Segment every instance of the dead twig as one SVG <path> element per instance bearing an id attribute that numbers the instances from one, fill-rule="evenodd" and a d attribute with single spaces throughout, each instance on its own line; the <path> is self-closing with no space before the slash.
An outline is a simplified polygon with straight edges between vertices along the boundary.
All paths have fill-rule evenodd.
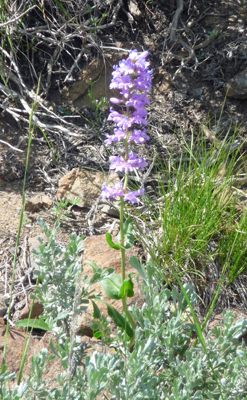
<path id="1" fill-rule="evenodd" d="M 178 0 L 177 2 L 178 4 L 177 9 L 175 13 L 172 21 L 171 26 L 170 40 L 173 42 L 175 41 L 177 29 L 178 23 L 179 18 L 183 10 L 184 4 L 183 5 L 183 0 Z"/>
<path id="2" fill-rule="evenodd" d="M 24 151 L 17 148 L 2 140 L 0 140 L 0 142 L 8 146 L 12 149 L 16 151 L 22 152 Z"/>

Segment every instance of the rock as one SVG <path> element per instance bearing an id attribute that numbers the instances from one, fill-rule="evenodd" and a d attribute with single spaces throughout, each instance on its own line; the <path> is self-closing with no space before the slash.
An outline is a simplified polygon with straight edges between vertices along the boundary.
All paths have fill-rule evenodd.
<path id="1" fill-rule="evenodd" d="M 141 11 L 139 10 L 137 1 L 135 0 L 129 0 L 128 2 L 128 6 L 130 14 L 134 17 L 133 18 L 137 19 L 141 19 L 142 15 Z"/>
<path id="2" fill-rule="evenodd" d="M 32 319 L 37 318 L 43 313 L 43 305 L 39 304 L 38 300 L 34 300 L 33 306 L 30 318 Z M 29 298 L 28 305 L 23 308 L 20 313 L 20 319 L 27 319 L 29 316 L 32 300 L 30 299 Z"/>
<path id="3" fill-rule="evenodd" d="M 49 197 L 45 195 L 40 195 L 42 196 L 34 196 L 26 200 L 25 209 L 27 211 L 31 212 L 35 212 L 39 210 L 43 207 L 50 209 L 52 205 L 53 202 L 52 201 Z"/>
<path id="4" fill-rule="evenodd" d="M 121 252 L 113 249 L 108 246 L 106 242 L 105 235 L 100 235 L 98 236 L 94 236 L 88 237 L 85 241 L 85 247 L 83 259 L 84 260 L 83 269 L 83 275 L 88 275 L 90 279 L 93 275 L 93 271 L 90 265 L 85 262 L 90 261 L 96 263 L 100 268 L 105 269 L 110 267 L 114 268 L 117 274 L 121 275 Z M 93 307 L 90 302 L 87 310 L 81 315 L 79 323 L 81 329 L 85 335 L 92 336 L 93 334 L 91 326 L 94 320 L 93 315 Z M 95 290 L 96 293 L 102 292 L 102 299 L 110 304 L 122 314 L 122 301 L 109 299 L 102 289 L 100 283 L 95 283 L 90 288 Z M 135 303 L 141 308 L 143 301 L 139 294 L 138 283 L 137 285 L 136 277 L 133 278 L 134 288 L 134 297 L 128 298 L 127 303 L 130 306 Z M 134 246 L 126 251 L 126 261 L 132 256 L 137 256 L 139 250 Z M 98 301 L 97 304 L 103 317 L 108 317 L 106 305 Z M 128 262 L 126 262 L 126 278 L 131 271 L 138 275 L 136 270 L 132 268 Z M 115 237 L 112 238 L 113 242 L 117 242 Z M 142 279 L 139 277 L 140 283 Z"/>
<path id="5" fill-rule="evenodd" d="M 188 91 L 189 94 L 196 98 L 201 98 L 203 94 L 203 89 L 199 87 L 200 88 L 190 88 Z"/>
<path id="6" fill-rule="evenodd" d="M 226 84 L 227 96 L 230 97 L 237 99 L 246 99 L 247 97 L 247 68 L 241 72 L 234 77 Z"/>
<path id="7" fill-rule="evenodd" d="M 118 95 L 117 91 L 115 92 L 109 89 L 109 86 L 112 76 L 113 65 L 117 64 L 121 59 L 128 55 L 126 51 L 123 51 L 118 53 L 115 52 L 111 54 L 104 54 L 104 58 L 95 59 L 82 69 L 79 78 L 70 88 L 66 86 L 63 88 L 61 93 L 64 100 L 74 104 L 74 106 L 79 107 L 85 106 L 88 107 L 94 107 L 92 100 L 88 94 L 90 90 L 90 85 L 93 81 L 93 95 L 95 99 L 99 100 L 103 97 L 108 98 L 113 97 Z"/>
<path id="8" fill-rule="evenodd" d="M 78 99 L 78 98 L 87 94 L 90 87 L 90 81 L 94 81 L 98 79 L 103 69 L 104 65 L 103 61 L 100 57 L 100 59 L 95 59 L 84 68 L 83 69 L 80 74 L 79 80 L 73 84 L 71 88 L 67 91 L 66 87 L 62 91 L 63 98 L 64 97 L 69 97 L 69 99 L 73 102 Z"/>
<path id="9" fill-rule="evenodd" d="M 59 183 L 59 187 L 57 192 L 57 196 L 58 200 L 67 199 L 72 199 L 76 197 L 82 198 L 78 205 L 80 207 L 91 208 L 92 204 L 98 199 L 101 193 L 103 184 L 106 182 L 106 177 L 103 173 L 99 172 L 95 172 L 84 169 L 75 168 L 62 178 L 60 179 Z M 107 185 L 112 186 L 119 180 L 118 176 L 115 172 L 111 172 L 109 176 Z"/>
<path id="10" fill-rule="evenodd" d="M 118 217 L 119 216 L 119 212 L 117 208 L 116 210 L 113 206 L 112 207 L 110 203 L 106 203 L 108 204 L 100 204 L 99 207 L 98 207 L 102 214 L 103 213 L 104 213 L 114 217 Z"/>

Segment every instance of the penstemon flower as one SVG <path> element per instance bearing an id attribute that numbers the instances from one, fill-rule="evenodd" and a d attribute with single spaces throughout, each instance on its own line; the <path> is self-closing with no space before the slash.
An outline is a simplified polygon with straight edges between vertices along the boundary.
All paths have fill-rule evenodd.
<path id="1" fill-rule="evenodd" d="M 139 53 L 135 50 L 129 52 L 128 59 L 120 61 L 118 65 L 114 67 L 113 77 L 110 86 L 111 89 L 116 89 L 120 91 L 120 98 L 111 97 L 110 101 L 114 104 L 120 107 L 123 111 L 116 111 L 111 107 L 108 120 L 115 122 L 117 126 L 114 130 L 113 135 L 106 134 L 105 144 L 110 145 L 114 142 L 123 142 L 126 154 L 119 156 L 110 156 L 110 169 L 125 173 L 125 178 L 123 183 L 116 183 L 114 187 L 108 187 L 104 185 L 102 189 L 102 199 L 108 199 L 111 201 L 115 198 L 120 198 L 120 231 L 118 240 L 119 245 L 113 244 L 110 233 L 106 234 L 106 239 L 109 246 L 117 250 L 121 250 L 121 284 L 119 287 L 119 277 L 112 276 L 104 285 L 104 289 L 110 298 L 115 299 L 117 298 L 122 299 L 123 308 L 124 312 L 130 323 L 131 328 L 127 329 L 127 321 L 121 322 L 121 314 L 117 322 L 128 334 L 130 338 L 129 348 L 131 348 L 135 339 L 135 323 L 127 306 L 127 297 L 133 297 L 133 284 L 130 274 L 128 278 L 125 277 L 125 250 L 131 247 L 134 242 L 134 235 L 131 234 L 132 230 L 131 220 L 128 217 L 124 223 L 124 206 L 125 202 L 129 202 L 133 204 L 137 203 L 139 195 L 145 197 L 143 188 L 135 191 L 130 191 L 127 189 L 128 179 L 128 173 L 135 169 L 139 169 L 143 170 L 148 164 L 144 159 L 140 158 L 136 154 L 129 151 L 129 145 L 132 141 L 137 144 L 142 144 L 150 139 L 145 129 L 137 129 L 136 125 L 142 126 L 147 124 L 146 118 L 147 114 L 144 106 L 150 102 L 147 97 L 147 93 L 151 86 L 151 78 L 152 70 L 148 70 L 149 64 L 146 60 L 148 52 Z M 116 294 L 116 287 L 118 290 Z"/>
<path id="2" fill-rule="evenodd" d="M 133 125 L 147 125 L 146 119 L 147 113 L 144 106 L 150 102 L 147 97 L 147 93 L 151 86 L 151 78 L 152 70 L 148 70 L 149 64 L 146 60 L 148 52 L 137 53 L 137 49 L 129 52 L 128 59 L 120 61 L 118 65 L 113 67 L 112 80 L 110 84 L 110 89 L 118 89 L 120 92 L 120 98 L 110 97 L 111 103 L 122 106 L 122 111 L 116 111 L 111 107 L 108 120 L 115 122 L 117 126 L 114 130 L 114 135 L 105 134 L 107 138 L 105 142 L 108 146 L 115 142 L 123 142 L 125 145 L 125 155 L 121 157 L 117 156 L 110 157 L 110 169 L 125 173 L 125 179 L 124 184 L 116 184 L 115 188 L 108 188 L 104 186 L 102 192 L 102 197 L 111 200 L 117 197 L 121 198 L 126 202 L 137 203 L 137 196 L 144 196 L 143 189 L 132 192 L 127 190 L 128 177 L 128 173 L 135 169 L 139 169 L 143 170 L 148 164 L 145 160 L 137 157 L 137 154 L 130 153 L 128 146 L 131 142 L 138 144 L 142 144 L 150 139 L 145 130 L 133 129 Z"/>

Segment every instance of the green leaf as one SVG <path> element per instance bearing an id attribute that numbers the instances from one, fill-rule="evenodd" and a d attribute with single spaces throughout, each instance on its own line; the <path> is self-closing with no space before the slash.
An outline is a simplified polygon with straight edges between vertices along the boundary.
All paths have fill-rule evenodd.
<path id="1" fill-rule="evenodd" d="M 117 326 L 125 330 L 129 337 L 131 338 L 134 336 L 134 332 L 129 323 L 117 310 L 108 303 L 102 300 L 98 300 L 104 303 L 107 306 L 108 314 L 113 320 Z"/>
<path id="2" fill-rule="evenodd" d="M 94 333 L 93 336 L 94 337 L 98 339 L 100 339 L 102 335 L 100 331 L 98 331 Z"/>
<path id="3" fill-rule="evenodd" d="M 137 259 L 135 256 L 133 256 L 129 258 L 129 262 L 131 266 L 137 270 L 141 277 L 145 280 L 147 279 L 147 275 L 145 270 L 143 266 Z"/>
<path id="4" fill-rule="evenodd" d="M 120 250 L 122 248 L 121 246 L 116 244 L 112 242 L 112 238 L 111 234 L 107 232 L 106 235 L 106 240 L 109 246 L 114 249 L 116 250 Z"/>
<path id="5" fill-rule="evenodd" d="M 70 312 L 66 310 L 64 311 L 63 311 L 59 313 L 58 314 L 54 321 L 63 320 L 61 319 L 66 319 L 70 313 Z"/>
<path id="6" fill-rule="evenodd" d="M 133 232 L 133 227 L 130 216 L 128 217 L 124 223 L 123 227 L 124 237 L 124 248 L 127 249 L 131 248 L 133 246 L 135 238 Z M 120 244 L 121 239 L 120 238 L 120 231 L 118 235 L 117 234 L 117 239 Z"/>
<path id="7" fill-rule="evenodd" d="M 101 318 L 101 314 L 99 309 L 95 302 L 92 300 L 90 301 L 92 301 L 93 309 L 94 309 L 93 316 L 95 319 L 99 319 Z"/>
<path id="8" fill-rule="evenodd" d="M 96 263 L 88 261 L 85 261 L 85 263 L 89 264 L 92 268 L 94 272 L 94 274 L 89 283 L 91 285 L 97 282 L 99 282 L 109 276 L 113 274 L 115 270 L 113 269 L 115 268 L 108 268 L 105 270 L 99 267 Z"/>
<path id="9" fill-rule="evenodd" d="M 53 343 L 52 339 L 50 339 L 49 344 L 49 346 L 53 353 L 59 358 L 61 358 L 61 357 L 57 351 L 56 350 Z"/>
<path id="10" fill-rule="evenodd" d="M 100 284 L 102 288 L 109 298 L 112 299 L 117 300 L 121 298 L 119 295 L 122 283 L 121 281 L 121 277 L 118 275 L 114 273 L 109 277 L 100 282 Z"/>
<path id="11" fill-rule="evenodd" d="M 128 297 L 133 297 L 134 295 L 133 287 L 133 283 L 131 277 L 131 275 L 129 275 L 123 282 L 121 287 L 120 290 L 119 294 L 120 298 L 122 298 L 126 295 Z"/>
<path id="12" fill-rule="evenodd" d="M 27 328 L 27 327 L 35 329 L 39 329 L 47 331 L 49 331 L 51 330 L 49 326 L 42 320 L 36 319 L 24 319 L 15 322 L 15 326 L 17 326 Z"/>

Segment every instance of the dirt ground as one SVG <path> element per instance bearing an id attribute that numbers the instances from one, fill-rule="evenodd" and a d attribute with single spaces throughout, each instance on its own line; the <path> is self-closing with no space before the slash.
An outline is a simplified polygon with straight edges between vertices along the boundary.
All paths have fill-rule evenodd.
<path id="1" fill-rule="evenodd" d="M 109 155 L 103 143 L 104 135 L 111 129 L 106 120 L 109 109 L 107 105 L 97 119 L 86 92 L 74 101 L 64 95 L 80 78 L 80 70 L 85 68 L 89 77 L 94 74 L 91 62 L 103 57 L 105 63 L 99 76 L 93 77 L 95 98 L 109 94 L 107 88 L 115 52 L 121 58 L 129 49 L 148 50 L 150 63 L 153 69 L 153 86 L 150 96 L 147 131 L 151 138 L 146 147 L 137 150 L 151 161 L 154 150 L 163 161 L 168 159 L 172 152 L 175 157 L 180 155 L 182 150 L 182 134 L 189 142 L 192 134 L 198 139 L 201 124 L 206 124 L 221 138 L 238 127 L 237 136 L 244 140 L 247 136 L 247 101 L 226 97 L 226 83 L 247 66 L 247 6 L 242 7 L 239 0 L 184 1 L 184 8 L 177 21 L 177 27 L 173 23 L 179 1 L 123 1 L 118 11 L 114 0 L 86 2 L 92 11 L 84 16 L 84 21 L 89 26 L 93 15 L 101 26 L 100 15 L 107 14 L 102 24 L 111 24 L 108 28 L 100 29 L 94 24 L 84 35 L 86 43 L 84 53 L 78 62 L 78 68 L 74 68 L 70 78 L 64 83 L 64 78 L 74 63 L 78 51 L 73 53 L 74 59 L 66 54 L 66 46 L 54 61 L 55 46 L 49 41 L 36 44 L 32 56 L 32 67 L 35 71 L 30 74 L 30 67 L 19 52 L 19 73 L 29 91 L 37 89 L 37 77 L 41 74 L 40 94 L 45 108 L 38 107 L 36 115 L 43 124 L 43 129 L 35 126 L 27 172 L 26 197 L 46 195 L 55 202 L 59 179 L 75 167 L 109 171 Z M 0 294 L 8 301 L 14 251 L 19 222 L 28 137 L 28 114 L 17 99 L 5 92 L 1 85 L 0 144 Z M 15 319 L 16 312 L 25 305 L 26 296 L 35 284 L 31 277 L 32 263 L 30 248 L 38 244 L 37 239 L 42 233 L 36 219 L 40 217 L 51 225 L 55 219 L 50 209 L 42 207 L 35 212 L 25 211 L 18 252 L 11 319 Z M 63 245 L 67 243 L 70 232 L 75 232 L 79 235 L 90 235 L 87 216 L 90 209 L 80 209 L 75 206 L 72 218 L 65 219 L 58 238 Z M 28 29 L 55 20 L 58 12 L 53 1 L 45 3 L 43 14 L 33 9 L 26 24 Z M 99 216 L 93 234 L 104 233 L 112 219 Z M 20 94 L 18 85 L 11 78 L 8 83 L 10 89 Z M 53 62 L 49 84 L 48 63 L 53 56 Z M 73 39 L 77 51 L 80 46 L 78 37 Z M 116 149 L 113 145 L 109 152 L 116 155 Z M 32 99 L 22 95 L 30 106 Z M 44 129 L 50 124 L 57 127 Z M 114 21 L 114 9 L 118 15 Z M 68 29 L 68 35 L 74 32 Z M 16 148 L 11 148 L 5 142 Z M 25 273 L 30 269 L 30 274 Z"/>

